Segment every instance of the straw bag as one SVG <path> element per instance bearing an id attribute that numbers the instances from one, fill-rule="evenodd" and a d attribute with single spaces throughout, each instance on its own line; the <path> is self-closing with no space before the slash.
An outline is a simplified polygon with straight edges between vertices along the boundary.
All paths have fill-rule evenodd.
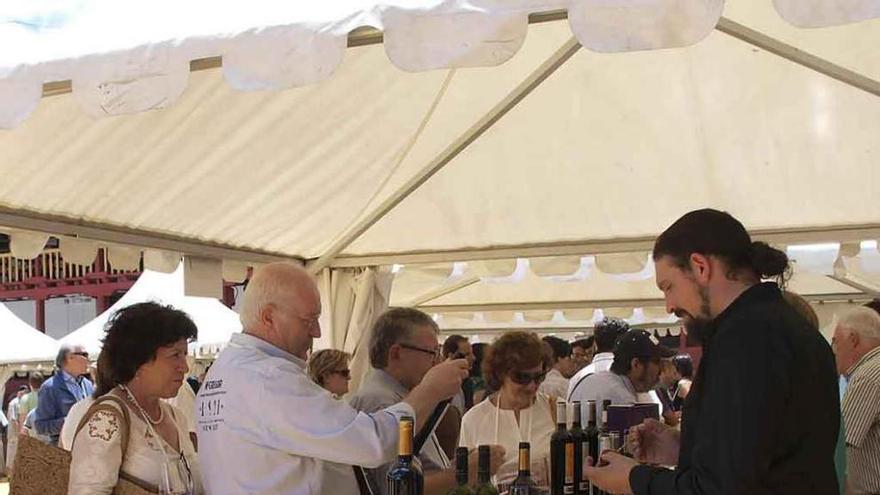
<path id="1" fill-rule="evenodd" d="M 10 489 L 10 495 L 67 495 L 71 460 L 71 453 L 58 447 L 47 444 L 35 438 L 24 435 L 20 437 Z M 121 423 L 121 440 L 123 463 L 129 440 L 130 420 L 127 406 L 119 399 L 113 396 L 106 395 L 97 399 L 89 408 L 77 427 L 77 435 L 94 413 L 100 410 L 106 410 L 117 416 Z M 159 491 L 153 487 L 149 487 L 130 477 L 120 470 L 118 482 L 112 493 L 116 495 L 153 495 Z M 109 404 L 106 402 L 115 402 L 120 407 L 121 412 Z"/>

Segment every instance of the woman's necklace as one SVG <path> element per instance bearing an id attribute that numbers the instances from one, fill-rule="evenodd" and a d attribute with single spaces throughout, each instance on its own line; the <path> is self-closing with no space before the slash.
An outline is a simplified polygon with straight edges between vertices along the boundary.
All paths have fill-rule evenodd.
<path id="1" fill-rule="evenodd" d="M 133 394 L 127 386 L 123 385 L 118 386 L 124 391 L 131 402 L 135 405 L 138 410 L 144 417 L 147 421 L 153 425 L 159 425 L 164 419 L 164 410 L 161 406 L 159 407 L 160 411 L 158 419 L 154 420 L 149 416 L 145 410 L 139 403 Z"/>

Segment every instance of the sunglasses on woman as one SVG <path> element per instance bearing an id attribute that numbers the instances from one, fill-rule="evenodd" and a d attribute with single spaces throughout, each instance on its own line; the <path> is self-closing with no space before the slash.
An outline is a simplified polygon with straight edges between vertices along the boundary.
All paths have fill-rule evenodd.
<path id="1" fill-rule="evenodd" d="M 527 385 L 533 382 L 537 385 L 539 385 L 543 382 L 547 375 L 547 371 L 544 371 L 536 373 L 531 373 L 515 371 L 510 374 L 511 380 L 520 385 Z"/>

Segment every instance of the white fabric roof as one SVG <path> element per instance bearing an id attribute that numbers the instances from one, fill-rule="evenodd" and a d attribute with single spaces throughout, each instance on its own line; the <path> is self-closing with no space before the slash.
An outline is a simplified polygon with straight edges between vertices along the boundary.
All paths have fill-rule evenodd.
<path id="1" fill-rule="evenodd" d="M 108 0 L 83 0 L 74 7 L 53 2 L 37 13 L 29 2 L 14 2 L 0 10 L 0 45 L 21 47 L 3 52 L 0 69 L 0 134 L 0 220 L 13 227 L 129 243 L 155 248 L 167 237 L 200 244 L 314 259 L 326 254 L 364 219 L 369 219 L 511 92 L 578 40 L 585 46 L 443 168 L 342 249 L 341 258 L 382 255 L 452 252 L 441 259 L 453 262 L 462 250 L 650 239 L 686 210 L 707 206 L 728 210 L 754 231 L 823 233 L 817 241 L 859 241 L 880 238 L 880 166 L 880 97 L 839 80 L 841 72 L 854 71 L 865 87 L 880 87 L 880 0 L 745 0 L 689 2 L 674 0 L 459 0 L 299 2 L 147 3 L 122 6 Z M 526 285 L 506 287 L 481 279 L 430 301 L 429 305 L 658 298 L 650 280 L 603 283 L 602 275 L 563 286 L 530 279 Z M 824 60 L 821 74 L 715 28 L 737 23 Z M 825 274 L 801 274 L 805 291 L 859 294 L 858 289 L 824 278 Z M 384 42 L 346 49 L 346 37 L 365 24 L 383 30 Z M 409 301 L 462 280 L 444 280 L 435 285 L 403 284 L 391 301 Z M 566 9 L 568 20 L 529 24 L 528 14 Z M 70 79 L 72 91 L 40 99 L 43 83 Z M 190 72 L 190 60 L 223 56 L 223 67 Z M 857 231 L 844 240 L 833 237 L 847 228 Z M 853 275 L 843 260 L 838 269 Z M 795 26 L 835 26 L 809 30 Z M 118 232 L 139 234 L 134 241 Z"/>
<path id="2" fill-rule="evenodd" d="M 228 308 L 216 299 L 198 297 L 184 296 L 183 271 L 181 266 L 174 273 L 168 274 L 145 270 L 135 283 L 114 305 L 91 321 L 59 340 L 64 343 L 84 346 L 91 353 L 96 355 L 100 352 L 102 340 L 105 334 L 105 326 L 115 312 L 122 308 L 138 303 L 152 301 L 170 305 L 185 312 L 192 318 L 198 329 L 198 340 L 189 347 L 198 357 L 205 353 L 215 353 L 221 345 L 225 345 L 233 333 L 241 331 L 241 325 L 237 313 Z"/>
<path id="3" fill-rule="evenodd" d="M 2 345 L 0 345 L 0 365 L 39 362 L 51 362 L 55 359 L 59 346 L 57 341 L 29 325 L 20 319 L 4 304 L 0 303 L 0 337 L 2 337 Z"/>

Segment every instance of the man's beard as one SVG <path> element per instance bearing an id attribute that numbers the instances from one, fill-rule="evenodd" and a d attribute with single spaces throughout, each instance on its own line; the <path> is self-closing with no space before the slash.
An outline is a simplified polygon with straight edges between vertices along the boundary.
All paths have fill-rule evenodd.
<path id="1" fill-rule="evenodd" d="M 698 288 L 701 303 L 698 315 L 679 315 L 683 320 L 684 325 L 688 335 L 691 336 L 703 346 L 712 336 L 712 324 L 710 299 L 709 297 L 708 288 L 702 287 Z"/>

